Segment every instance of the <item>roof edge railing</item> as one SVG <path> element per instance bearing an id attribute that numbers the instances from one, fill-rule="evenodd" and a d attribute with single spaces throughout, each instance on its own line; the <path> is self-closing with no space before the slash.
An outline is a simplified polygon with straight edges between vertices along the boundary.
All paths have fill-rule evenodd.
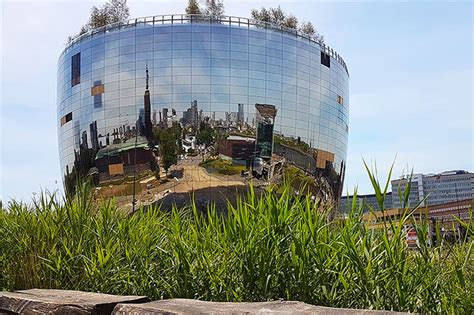
<path id="1" fill-rule="evenodd" d="M 198 14 L 174 14 L 172 15 L 159 15 L 143 17 L 128 20 L 124 22 L 113 23 L 105 26 L 93 29 L 76 37 L 68 44 L 61 54 L 61 56 L 84 39 L 96 34 L 107 33 L 113 30 L 143 25 L 148 25 L 152 26 L 157 25 L 197 23 L 215 23 L 233 25 L 250 28 L 252 27 L 270 29 L 302 38 L 319 45 L 321 50 L 335 59 L 338 63 L 342 65 L 348 75 L 349 75 L 348 69 L 344 60 L 335 50 L 331 48 L 322 41 L 314 39 L 298 30 L 259 20 L 233 16 L 214 16 Z"/>

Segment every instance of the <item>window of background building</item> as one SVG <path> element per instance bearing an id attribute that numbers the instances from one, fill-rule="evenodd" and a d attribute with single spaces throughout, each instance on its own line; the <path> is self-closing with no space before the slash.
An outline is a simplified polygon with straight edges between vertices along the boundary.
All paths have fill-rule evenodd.
<path id="1" fill-rule="evenodd" d="M 94 81 L 94 85 L 91 89 L 91 96 L 93 96 L 94 100 L 94 108 L 101 108 L 102 106 L 102 95 L 104 92 L 104 85 L 103 85 L 101 80 L 96 80 L 98 81 Z"/>
<path id="2" fill-rule="evenodd" d="M 80 53 L 78 53 L 72 56 L 71 65 L 71 86 L 74 86 L 80 83 Z"/>
<path id="3" fill-rule="evenodd" d="M 328 67 L 329 69 L 330 67 L 330 56 L 327 54 L 321 51 L 321 64 L 322 64 Z"/>
<path id="4" fill-rule="evenodd" d="M 69 113 L 62 117 L 60 121 L 61 125 L 62 126 L 68 122 L 72 120 L 72 112 Z"/>

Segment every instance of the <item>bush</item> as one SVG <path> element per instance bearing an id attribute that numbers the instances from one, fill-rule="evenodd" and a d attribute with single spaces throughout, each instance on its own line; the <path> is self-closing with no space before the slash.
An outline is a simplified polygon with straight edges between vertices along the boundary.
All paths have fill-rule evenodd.
<path id="1" fill-rule="evenodd" d="M 116 207 L 113 201 L 108 201 L 94 207 L 88 189 L 79 189 L 74 199 L 60 201 L 53 195 L 44 194 L 30 206 L 12 201 L 0 213 L 0 290 L 10 290 L 34 288 L 59 288 L 119 294 L 146 295 L 153 299 L 170 298 L 189 298 L 217 301 L 262 301 L 279 299 L 298 300 L 317 305 L 351 308 L 366 308 L 431 313 L 472 314 L 474 273 L 472 255 L 472 241 L 450 246 L 443 244 L 431 249 L 421 236 L 418 251 L 408 248 L 402 230 L 404 220 L 410 216 L 409 211 L 399 223 L 387 222 L 388 230 L 372 231 L 361 220 L 362 209 L 353 207 L 346 220 L 328 221 L 328 209 L 316 207 L 309 197 L 295 199 L 287 186 L 279 195 L 270 190 L 257 197 L 251 186 L 247 196 L 226 209 L 226 215 L 211 205 L 205 214 L 201 214 L 193 207 L 164 212 L 157 208 L 151 208 L 129 216 Z M 427 228 L 424 222 L 416 226 L 419 235 L 423 235 Z"/>
<path id="2" fill-rule="evenodd" d="M 232 161 L 220 159 L 221 158 L 217 159 L 209 159 L 200 163 L 199 165 L 203 167 L 209 167 L 213 169 L 219 173 L 219 174 L 228 175 L 233 175 L 240 174 L 242 170 L 245 170 L 245 166 L 241 165 L 233 165 Z"/>

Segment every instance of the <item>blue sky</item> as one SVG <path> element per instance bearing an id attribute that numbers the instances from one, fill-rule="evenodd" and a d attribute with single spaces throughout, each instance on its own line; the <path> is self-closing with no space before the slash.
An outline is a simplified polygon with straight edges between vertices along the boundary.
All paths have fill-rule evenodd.
<path id="1" fill-rule="evenodd" d="M 384 180 L 391 163 L 397 155 L 394 177 L 399 177 L 408 167 L 418 173 L 435 173 L 453 169 L 473 170 L 474 159 L 473 142 L 473 2 L 392 2 L 234 1 L 226 0 L 225 6 L 226 15 L 248 16 L 252 8 L 280 4 L 285 11 L 293 13 L 301 20 L 312 21 L 331 47 L 335 48 L 345 59 L 350 73 L 350 95 L 349 142 L 345 190 L 353 190 L 356 185 L 361 193 L 372 193 L 362 162 L 362 158 L 371 163 L 376 162 L 381 180 Z M 56 118 L 56 63 L 68 35 L 78 32 L 80 26 L 86 22 L 92 5 L 99 5 L 104 1 L 2 1 L 1 10 L 0 71 L 1 75 L 0 148 L 0 199 L 7 200 L 11 198 L 29 200 L 32 193 L 45 189 L 53 190 L 62 188 L 57 145 Z M 184 12 L 187 0 L 173 1 L 140 1 L 128 0 L 132 17 Z"/>

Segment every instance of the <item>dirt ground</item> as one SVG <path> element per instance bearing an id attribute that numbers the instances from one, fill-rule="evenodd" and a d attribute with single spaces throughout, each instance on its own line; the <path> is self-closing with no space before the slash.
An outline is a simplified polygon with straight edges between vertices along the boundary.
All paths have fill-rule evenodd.
<path id="1" fill-rule="evenodd" d="M 211 187 L 234 186 L 245 185 L 244 180 L 235 180 L 234 177 L 230 178 L 230 176 L 209 174 L 204 168 L 198 165 L 202 158 L 196 157 L 191 157 L 185 160 L 181 160 L 176 167 L 178 169 L 182 168 L 184 175 L 174 188 L 173 192 L 177 193 L 188 192 Z"/>
<path id="2" fill-rule="evenodd" d="M 157 203 L 169 204 L 171 199 L 177 201 L 176 204 L 185 204 L 185 199 L 189 202 L 189 196 L 194 195 L 195 199 L 204 204 L 206 198 L 211 199 L 225 200 L 226 196 L 229 196 L 234 193 L 236 189 L 241 191 L 246 185 L 245 180 L 239 176 L 230 176 L 215 174 L 210 174 L 202 167 L 198 164 L 202 161 L 201 157 L 196 156 L 181 160 L 170 169 L 168 179 L 163 170 L 160 181 L 152 176 L 144 179 L 137 183 L 137 208 Z M 115 196 L 117 204 L 126 211 L 132 210 L 132 195 Z M 102 194 L 111 190 L 130 191 L 130 183 L 118 185 L 123 187 L 103 187 Z M 174 195 L 169 197 L 165 199 L 168 195 Z"/>

